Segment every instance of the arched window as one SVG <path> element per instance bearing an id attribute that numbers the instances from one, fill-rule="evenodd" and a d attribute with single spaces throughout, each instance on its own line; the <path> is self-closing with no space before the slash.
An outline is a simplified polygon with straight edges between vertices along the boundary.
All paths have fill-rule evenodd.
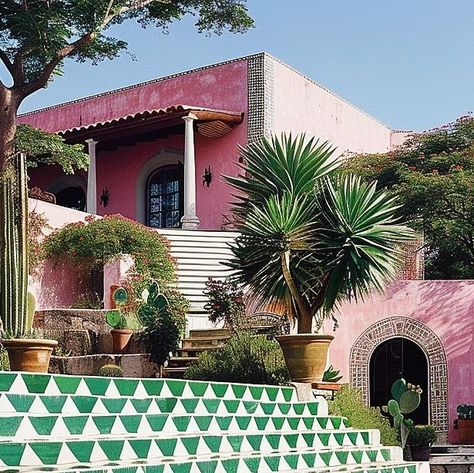
<path id="1" fill-rule="evenodd" d="M 146 221 L 148 226 L 156 228 L 176 228 L 180 226 L 180 221 L 183 214 L 183 165 L 177 164 L 162 167 L 149 176 L 147 187 L 147 200 L 146 204 L 147 212 L 147 217 Z"/>
<path id="2" fill-rule="evenodd" d="M 56 198 L 56 203 L 61 206 L 81 211 L 85 211 L 86 207 L 86 182 L 84 177 L 76 175 L 72 176 L 63 176 L 52 184 L 46 189 L 49 192 L 54 194 Z"/>

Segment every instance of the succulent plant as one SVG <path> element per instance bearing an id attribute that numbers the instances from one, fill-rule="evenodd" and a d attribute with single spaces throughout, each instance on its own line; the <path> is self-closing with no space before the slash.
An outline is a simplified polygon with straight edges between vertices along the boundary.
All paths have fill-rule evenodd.
<path id="1" fill-rule="evenodd" d="M 332 364 L 326 370 L 323 375 L 322 381 L 325 382 L 329 382 L 336 383 L 341 380 L 343 376 L 340 376 L 340 370 L 335 370 Z"/>
<path id="2" fill-rule="evenodd" d="M 142 302 L 137 313 L 137 317 L 140 323 L 144 326 L 149 325 L 155 318 L 159 311 L 167 307 L 169 303 L 165 295 L 160 290 L 158 283 L 155 281 L 151 281 L 148 287 L 142 293 Z"/>
<path id="3" fill-rule="evenodd" d="M 123 371 L 121 367 L 114 364 L 108 364 L 101 367 L 100 367 L 98 372 L 99 376 L 108 377 L 123 377 Z"/>

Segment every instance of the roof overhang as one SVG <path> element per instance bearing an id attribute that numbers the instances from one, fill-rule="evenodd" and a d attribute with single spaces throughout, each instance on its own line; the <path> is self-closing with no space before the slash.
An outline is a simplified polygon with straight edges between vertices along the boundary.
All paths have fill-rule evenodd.
<path id="1" fill-rule="evenodd" d="M 81 142 L 91 138 L 101 142 L 134 135 L 157 131 L 184 125 L 183 117 L 190 115 L 195 117 L 197 131 L 202 135 L 211 138 L 217 138 L 228 134 L 234 126 L 243 122 L 244 112 L 234 112 L 187 105 L 174 105 L 167 108 L 148 110 L 113 119 L 57 131 L 69 142 Z"/>

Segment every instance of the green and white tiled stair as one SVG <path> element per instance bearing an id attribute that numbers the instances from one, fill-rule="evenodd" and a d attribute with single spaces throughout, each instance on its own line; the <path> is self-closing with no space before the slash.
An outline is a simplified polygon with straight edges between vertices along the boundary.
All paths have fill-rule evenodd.
<path id="1" fill-rule="evenodd" d="M 1 372 L 0 377 L 0 473 L 24 472 L 155 473 L 225 473 L 320 472 L 415 473 L 427 471 L 425 464 L 403 463 L 400 448 L 380 446 L 379 432 L 374 430 L 351 430 L 344 418 L 327 416 L 327 403 L 322 399 L 300 403 L 293 388 L 161 379 L 139 379 L 84 377 Z"/>

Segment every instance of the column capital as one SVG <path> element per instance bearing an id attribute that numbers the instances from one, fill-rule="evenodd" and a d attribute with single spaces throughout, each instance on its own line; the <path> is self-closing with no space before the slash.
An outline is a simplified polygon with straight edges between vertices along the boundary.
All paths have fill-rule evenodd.
<path id="1" fill-rule="evenodd" d="M 190 113 L 187 115 L 182 117 L 182 118 L 185 122 L 189 122 L 192 121 L 197 120 L 198 117 L 192 113 Z"/>
<path id="2" fill-rule="evenodd" d="M 94 145 L 98 143 L 98 141 L 96 141 L 92 138 L 88 138 L 90 139 L 86 139 L 85 142 L 90 145 Z"/>

